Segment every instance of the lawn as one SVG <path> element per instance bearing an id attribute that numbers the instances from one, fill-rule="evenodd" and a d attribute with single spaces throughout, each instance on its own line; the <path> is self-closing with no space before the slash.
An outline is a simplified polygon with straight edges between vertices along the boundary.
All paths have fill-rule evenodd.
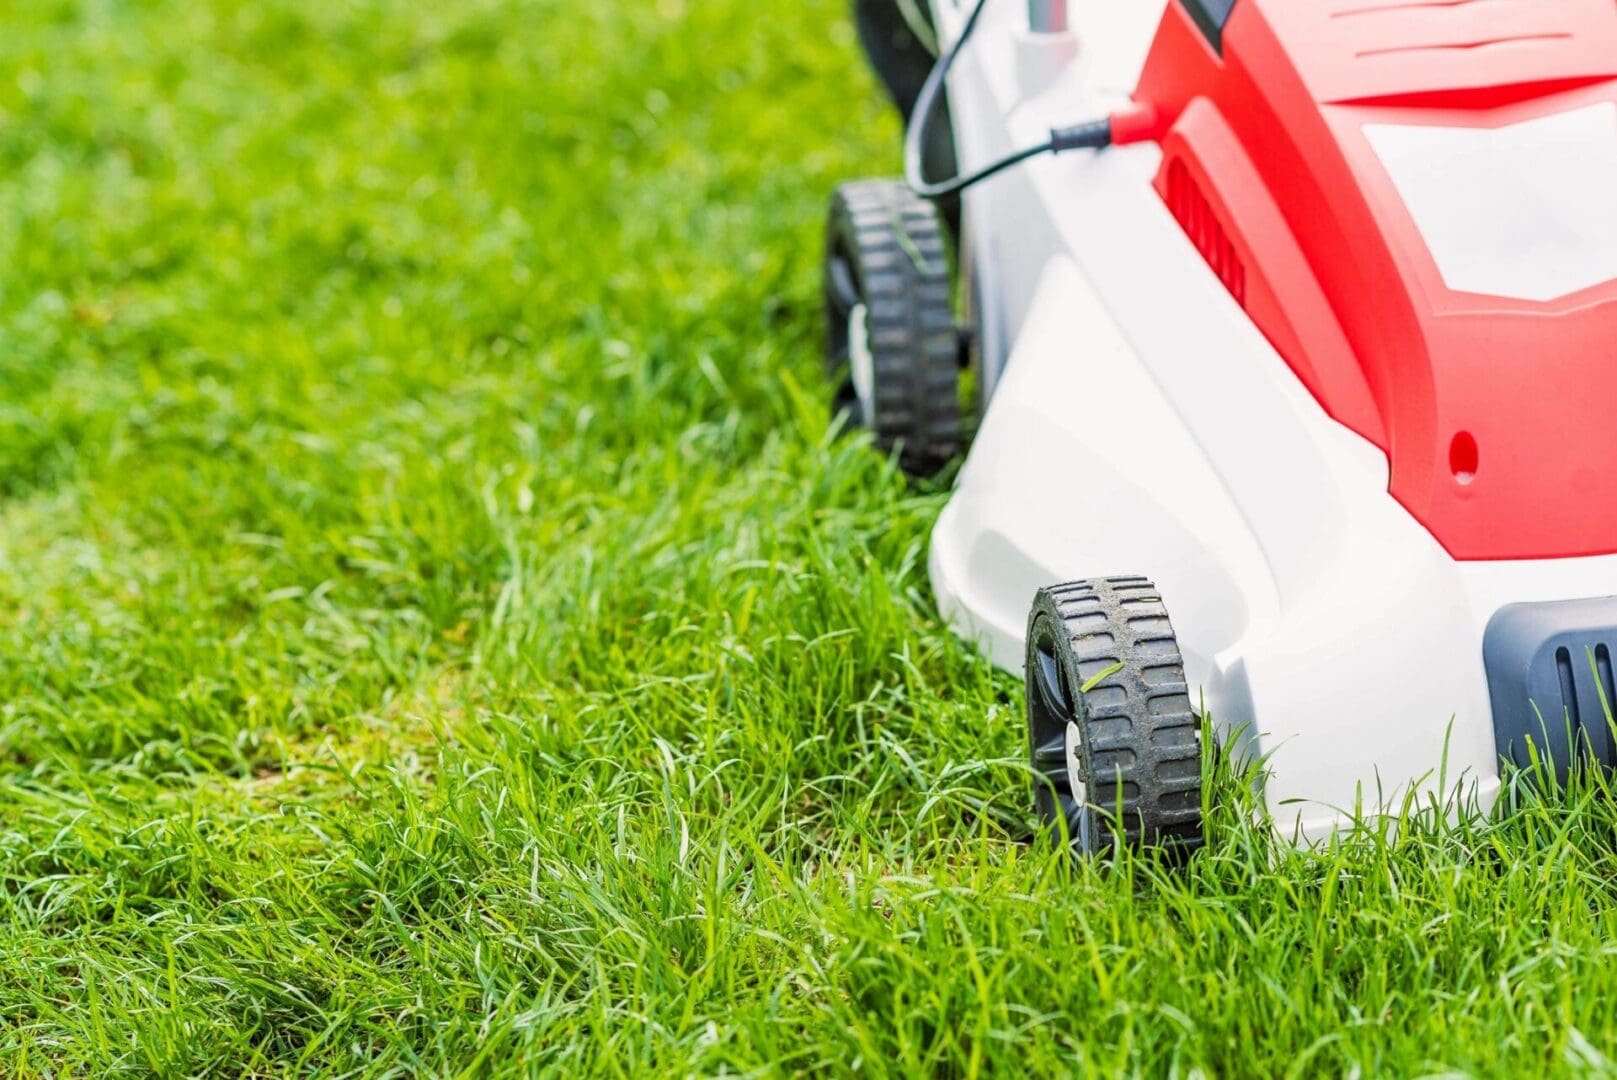
<path id="1" fill-rule="evenodd" d="M 1448 827 L 1423 814 L 1310 855 L 1277 846 L 1232 775 L 1216 784 L 1212 846 L 1180 870 L 1137 859 L 1077 867 L 1050 843 L 1027 843 L 1019 686 L 951 638 L 933 614 L 923 559 L 943 489 L 908 485 L 889 461 L 830 430 L 819 358 L 818 255 L 823 200 L 839 179 L 894 170 L 898 129 L 861 65 L 843 2 L 495 0 L 16 0 L 0 37 L 0 1075 L 826 1074 L 1525 1075 L 1617 1070 L 1617 808 L 1600 783 Z"/>

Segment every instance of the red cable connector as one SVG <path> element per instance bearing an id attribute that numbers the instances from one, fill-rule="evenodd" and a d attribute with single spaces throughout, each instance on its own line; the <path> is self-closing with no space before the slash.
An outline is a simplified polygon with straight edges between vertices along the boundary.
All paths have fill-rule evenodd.
<path id="1" fill-rule="evenodd" d="M 1129 106 L 1113 113 L 1110 118 L 1113 145 L 1123 145 L 1158 140 L 1163 133 L 1160 114 L 1154 106 L 1148 103 L 1132 102 Z"/>

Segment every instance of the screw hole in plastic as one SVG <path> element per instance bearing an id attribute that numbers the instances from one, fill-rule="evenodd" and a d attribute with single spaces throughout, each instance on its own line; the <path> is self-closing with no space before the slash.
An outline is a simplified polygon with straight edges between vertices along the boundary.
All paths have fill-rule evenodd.
<path id="1" fill-rule="evenodd" d="M 1457 482 L 1463 486 L 1468 486 L 1474 482 L 1479 468 L 1479 449 L 1476 439 L 1468 432 L 1462 431 L 1455 435 L 1451 443 L 1449 457 L 1450 468 Z"/>

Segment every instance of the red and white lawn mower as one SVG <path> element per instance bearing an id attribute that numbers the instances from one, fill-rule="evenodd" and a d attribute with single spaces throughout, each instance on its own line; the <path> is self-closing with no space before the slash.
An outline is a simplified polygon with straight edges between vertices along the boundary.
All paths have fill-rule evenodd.
<path id="1" fill-rule="evenodd" d="M 1076 846 L 1198 842 L 1202 801 L 1198 714 L 1267 766 L 1266 798 L 1284 832 L 1319 839 L 1414 792 L 1462 790 L 1488 804 L 1500 787 L 1501 763 L 1546 758 L 1562 772 L 1580 755 L 1617 764 L 1609 717 L 1617 636 L 1617 4 L 1610 0 L 1107 0 L 859 0 L 862 33 L 882 75 L 912 116 L 906 154 L 910 181 L 850 183 L 833 200 L 827 270 L 831 362 L 849 412 L 912 469 L 935 468 L 962 448 L 961 372 L 972 367 L 982 406 L 971 451 L 933 537 L 930 575 L 945 615 L 1003 666 L 1026 671 L 1031 752 L 1042 815 L 1068 823 Z M 965 329 L 958 330 L 948 249 L 958 213 L 957 259 Z"/>

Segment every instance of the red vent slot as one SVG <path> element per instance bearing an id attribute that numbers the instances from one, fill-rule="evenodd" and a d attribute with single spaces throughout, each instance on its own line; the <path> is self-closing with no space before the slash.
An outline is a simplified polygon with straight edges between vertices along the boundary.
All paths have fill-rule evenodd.
<path id="1" fill-rule="evenodd" d="M 1246 305 L 1246 268 L 1200 187 L 1182 160 L 1176 159 L 1169 164 L 1167 179 L 1167 202 L 1171 212 L 1221 281 L 1242 307 Z"/>

